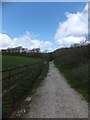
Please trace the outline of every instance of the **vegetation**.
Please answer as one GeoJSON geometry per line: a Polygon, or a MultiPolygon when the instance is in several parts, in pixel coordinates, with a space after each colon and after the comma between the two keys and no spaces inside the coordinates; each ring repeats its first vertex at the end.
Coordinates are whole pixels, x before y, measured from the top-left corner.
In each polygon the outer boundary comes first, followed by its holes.
{"type": "Polygon", "coordinates": [[[45,76],[48,69],[48,65],[47,56],[46,59],[37,58],[26,57],[24,56],[25,57],[20,56],[4,55],[3,56],[3,68],[14,67],[26,64],[30,64],[34,63],[38,62],[37,63],[41,61],[42,64],[40,68],[39,67],[37,71],[32,71],[32,74],[29,74],[20,82],[12,89],[4,95],[3,94],[2,103],[3,104],[2,107],[3,118],[9,117],[13,111],[15,107],[15,105],[19,99],[29,91],[32,91],[33,87],[35,88],[40,82],[44,77],[45,76]],[[46,60],[47,62],[45,65],[44,61],[46,60]]]}
{"type": "Polygon", "coordinates": [[[29,91],[33,89],[34,86],[34,89],[36,84],[37,86],[42,79],[46,73],[46,71],[48,68],[48,62],[45,66],[45,64],[43,64],[40,70],[40,67],[36,73],[36,71],[26,77],[23,81],[16,85],[13,89],[6,93],[3,97],[3,117],[8,117],[11,113],[9,112],[12,112],[14,108],[15,104],[20,98],[21,97],[29,91]]]}
{"type": "MultiPolygon", "coordinates": [[[[15,112],[14,116],[12,116],[12,118],[14,117],[17,118],[15,117],[19,118],[23,118],[23,115],[24,117],[30,108],[30,105],[31,101],[22,101],[22,102],[15,112]],[[18,113],[18,111],[23,111],[20,113],[18,113]],[[24,109],[25,112],[23,112],[24,109]]],[[[44,68],[40,75],[33,86],[32,92],[31,90],[29,93],[29,95],[32,96],[36,91],[36,90],[42,81],[42,79],[43,81],[46,76],[48,72],[48,70],[49,64],[47,63],[44,68]]],[[[27,97],[27,96],[26,95],[26,97],[27,97]]]]}
{"type": "Polygon", "coordinates": [[[2,68],[5,69],[15,67],[22,65],[30,64],[35,63],[40,61],[42,59],[37,58],[36,60],[36,58],[28,57],[18,56],[6,55],[2,55],[2,68]]]}
{"type": "Polygon", "coordinates": [[[2,67],[3,65],[3,69],[6,68],[10,67],[14,67],[26,64],[30,64],[35,63],[41,61],[43,62],[43,63],[40,69],[37,70],[39,71],[33,71],[32,74],[26,76],[26,78],[24,79],[11,90],[4,95],[3,96],[3,101],[2,99],[3,105],[3,116],[4,118],[10,116],[10,115],[13,110],[15,105],[20,98],[22,98],[23,95],[27,93],[27,91],[32,91],[32,89],[35,89],[43,79],[47,73],[48,69],[49,61],[54,60],[54,61],[56,65],[59,69],[64,75],[67,79],[71,86],[71,87],[75,88],[78,92],[82,93],[85,98],[89,101],[90,95],[88,98],[88,96],[90,92],[90,88],[88,87],[89,83],[88,78],[88,68],[90,65],[90,55],[89,51],[90,45],[85,45],[87,46],[76,46],[69,48],[62,48],[55,51],[51,53],[46,54],[36,53],[27,54],[27,55],[23,53],[23,54],[16,53],[10,54],[10,53],[7,55],[3,54],[2,58],[3,62],[2,67]],[[45,63],[43,61],[47,61],[46,65],[45,63]]]}
{"type": "Polygon", "coordinates": [[[17,56],[27,57],[31,58],[44,59],[44,60],[48,59],[48,54],[46,53],[38,53],[34,52],[26,53],[25,52],[19,53],[20,52],[13,53],[9,53],[5,52],[4,54],[2,51],[2,55],[17,56]]]}
{"type": "Polygon", "coordinates": [[[64,75],[67,79],[71,86],[72,87],[74,88],[81,93],[82,93],[85,98],[89,101],[89,99],[87,99],[90,98],[90,97],[88,97],[88,94],[90,93],[90,88],[88,86],[89,81],[88,80],[88,67],[90,64],[90,56],[89,58],[90,54],[89,51],[90,45],[86,45],[88,46],[81,46],[77,47],[65,48],[59,49],[55,51],[53,52],[55,53],[51,53],[54,57],[55,63],[56,65],[59,69],[64,75]]]}

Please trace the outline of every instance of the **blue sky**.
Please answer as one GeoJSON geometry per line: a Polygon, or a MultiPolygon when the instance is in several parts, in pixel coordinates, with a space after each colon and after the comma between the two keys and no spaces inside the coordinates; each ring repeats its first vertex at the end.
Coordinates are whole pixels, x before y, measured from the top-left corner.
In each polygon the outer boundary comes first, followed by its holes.
{"type": "MultiPolygon", "coordinates": [[[[71,13],[72,15],[75,14],[77,15],[77,12],[82,13],[82,12],[86,5],[86,3],[82,2],[71,2],[73,3],[67,2],[45,2],[47,3],[41,2],[43,3],[37,2],[12,2],[12,3],[7,2],[5,3],[6,2],[2,3],[2,21],[3,19],[2,27],[2,34],[8,35],[12,40],[16,38],[19,38],[18,40],[20,40],[20,37],[23,38],[20,36],[26,36],[26,34],[31,34],[27,36],[31,38],[31,36],[33,36],[32,40],[36,40],[43,41],[43,43],[46,41],[50,42],[53,44],[50,49],[54,49],[60,46],[57,41],[55,39],[56,33],[58,28],[59,30],[60,28],[59,23],[62,23],[68,19],[66,13],[70,14],[71,13]],[[35,35],[32,35],[33,34],[35,35]]],[[[46,49],[48,49],[47,47],[46,49]]]]}

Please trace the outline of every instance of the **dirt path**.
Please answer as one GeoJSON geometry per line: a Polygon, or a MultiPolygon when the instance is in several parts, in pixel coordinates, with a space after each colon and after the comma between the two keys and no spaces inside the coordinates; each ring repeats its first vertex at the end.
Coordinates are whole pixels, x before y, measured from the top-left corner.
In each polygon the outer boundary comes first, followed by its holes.
{"type": "Polygon", "coordinates": [[[53,63],[51,62],[50,61],[49,71],[47,76],[43,82],[42,82],[40,87],[37,90],[35,95],[33,96],[32,103],[31,107],[28,114],[24,117],[29,118],[88,118],[88,105],[86,101],[75,91],[71,88],[65,79],[60,73],[53,63]]]}

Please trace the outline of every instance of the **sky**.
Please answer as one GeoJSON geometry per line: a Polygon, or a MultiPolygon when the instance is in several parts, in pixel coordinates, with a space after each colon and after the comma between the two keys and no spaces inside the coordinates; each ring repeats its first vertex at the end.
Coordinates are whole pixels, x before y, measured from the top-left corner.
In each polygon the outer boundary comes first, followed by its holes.
{"type": "Polygon", "coordinates": [[[85,40],[85,36],[87,35],[88,31],[88,4],[85,2],[3,2],[2,5],[2,31],[0,34],[0,50],[1,48],[5,49],[9,47],[13,47],[22,46],[29,49],[38,48],[42,49],[40,50],[42,51],[46,50],[48,51],[52,51],[58,48],[64,47],[68,47],[72,44],[76,43],[80,43],[83,40],[85,40]]]}

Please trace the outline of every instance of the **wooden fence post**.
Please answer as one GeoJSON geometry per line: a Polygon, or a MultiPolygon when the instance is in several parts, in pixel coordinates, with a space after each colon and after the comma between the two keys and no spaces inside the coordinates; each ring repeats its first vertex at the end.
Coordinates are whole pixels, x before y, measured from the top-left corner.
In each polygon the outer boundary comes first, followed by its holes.
{"type": "Polygon", "coordinates": [[[9,81],[8,85],[8,89],[10,86],[11,80],[10,82],[11,78],[11,69],[9,67],[9,79],[8,83],[9,81]]]}
{"type": "Polygon", "coordinates": [[[38,62],[40,63],[36,63],[31,65],[27,64],[29,65],[23,65],[25,66],[21,65],[20,67],[14,68],[9,68],[5,70],[2,71],[4,76],[4,72],[7,72],[7,76],[2,80],[6,80],[6,85],[4,89],[8,89],[14,85],[15,85],[16,81],[19,80],[23,80],[25,76],[26,78],[28,74],[29,76],[29,74],[33,76],[35,75],[35,72],[38,72],[42,70],[44,64],[42,62],[38,62]],[[19,71],[14,73],[13,74],[13,70],[16,70],[19,69],[19,71]],[[14,82],[13,81],[13,79],[15,79],[14,82]],[[11,83],[13,82],[13,84],[11,83]]]}

